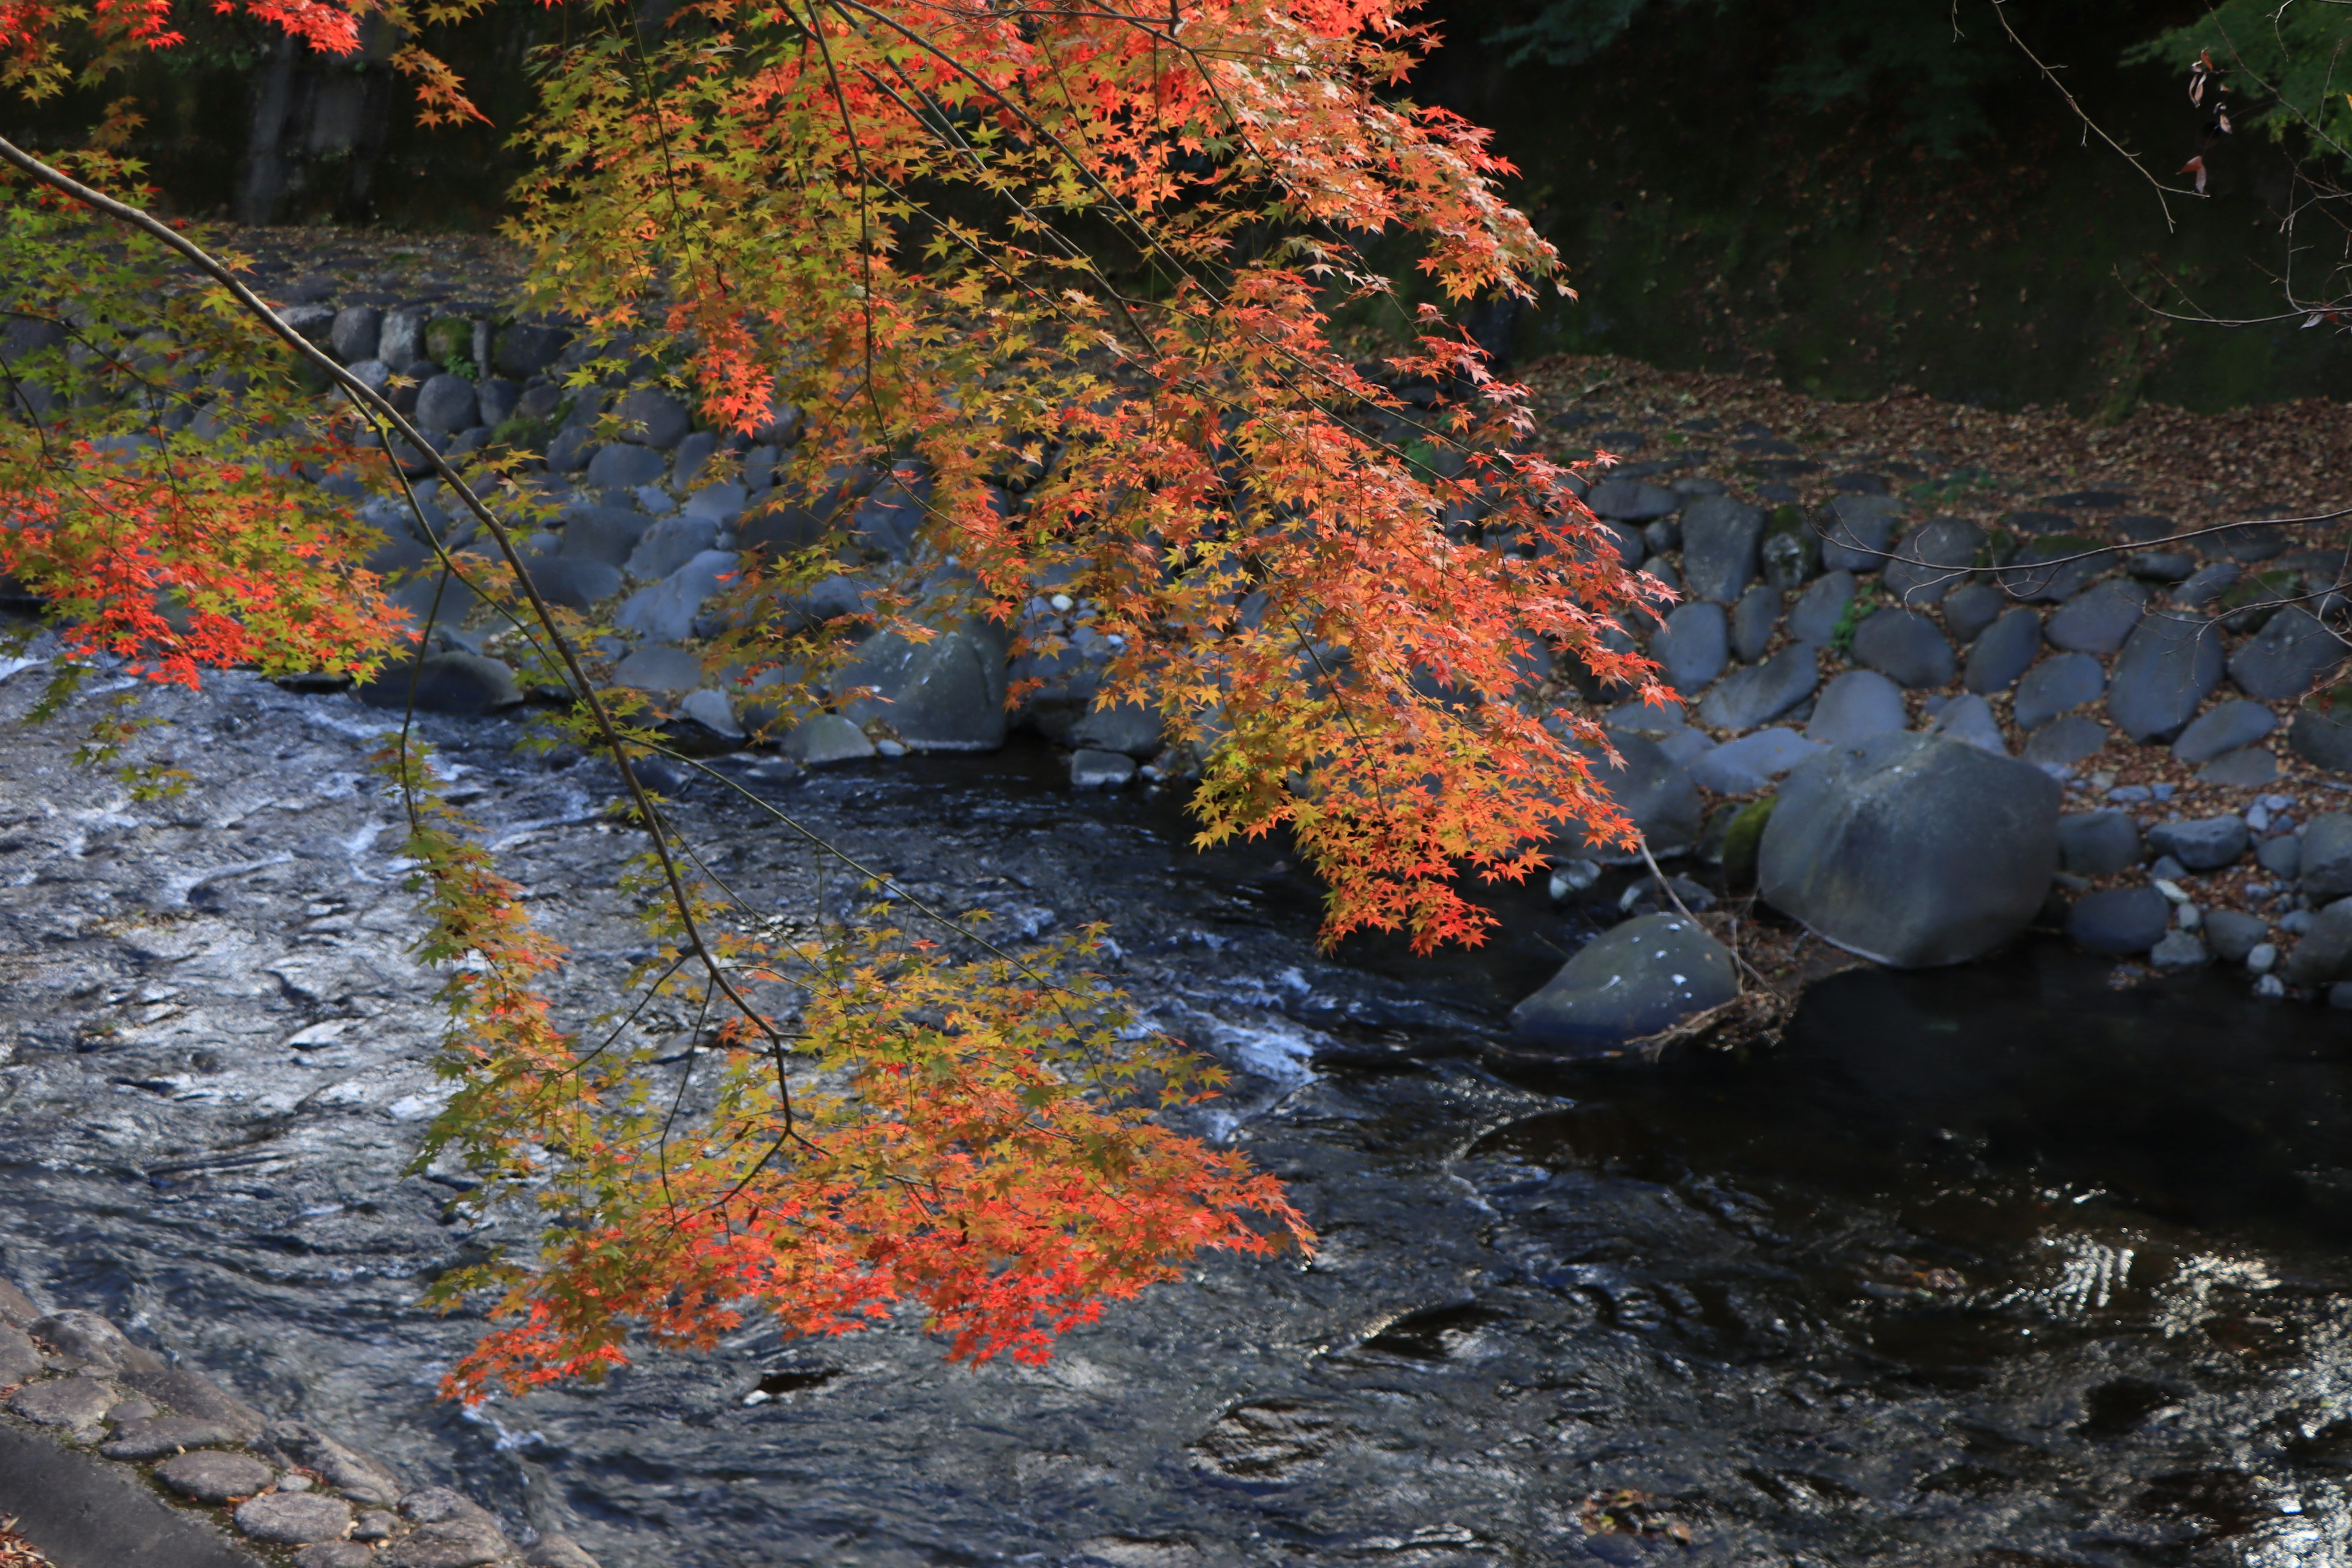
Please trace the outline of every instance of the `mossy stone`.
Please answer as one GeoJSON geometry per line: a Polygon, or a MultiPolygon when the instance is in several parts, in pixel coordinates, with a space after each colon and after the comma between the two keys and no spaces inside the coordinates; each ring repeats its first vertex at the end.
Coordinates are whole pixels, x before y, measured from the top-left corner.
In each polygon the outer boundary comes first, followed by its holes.
{"type": "Polygon", "coordinates": [[[461,362],[471,363],[473,343],[473,323],[466,319],[455,317],[440,317],[433,320],[425,329],[424,341],[426,357],[446,369],[461,362]]]}
{"type": "Polygon", "coordinates": [[[1738,889],[1754,886],[1757,879],[1759,851],[1764,832],[1780,797],[1775,795],[1761,797],[1740,806],[1724,832],[1722,846],[1722,865],[1727,885],[1738,889]]]}

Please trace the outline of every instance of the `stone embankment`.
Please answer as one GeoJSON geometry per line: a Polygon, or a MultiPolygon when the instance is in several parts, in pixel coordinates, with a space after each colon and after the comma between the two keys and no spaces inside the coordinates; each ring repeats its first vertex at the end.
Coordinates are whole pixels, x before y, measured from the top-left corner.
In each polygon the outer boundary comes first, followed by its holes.
{"type": "Polygon", "coordinates": [[[72,1309],[46,1313],[14,1285],[0,1279],[0,1516],[14,1515],[17,1531],[60,1568],[235,1568],[271,1563],[304,1568],[596,1568],[593,1557],[554,1532],[519,1543],[487,1510],[449,1488],[408,1489],[392,1468],[300,1421],[272,1420],[202,1375],[132,1342],[104,1316],[72,1309]]]}
{"type": "MultiPolygon", "coordinates": [[[[1598,686],[1580,667],[1539,670],[1541,694],[1599,718],[1623,765],[1603,775],[1657,856],[1722,868],[1719,891],[1743,892],[1851,952],[1898,966],[1968,962],[2044,922],[2146,973],[2232,965],[2261,995],[2352,999],[2352,816],[2333,809],[2352,769],[2352,704],[2333,701],[2348,599],[2342,542],[2326,530],[2272,526],[2196,535],[2204,521],[2148,512],[2121,486],[2029,497],[1929,451],[1831,475],[1822,449],[1760,424],[1596,409],[1588,398],[1554,416],[1547,436],[1564,457],[1602,450],[1624,458],[1585,494],[1625,562],[1674,588],[1680,602],[1615,634],[1656,658],[1685,708],[1644,708],[1598,686]]],[[[526,542],[528,571],[548,598],[611,620],[611,678],[663,703],[682,742],[709,752],[756,744],[769,717],[760,693],[714,676],[699,648],[744,551],[796,548],[844,528],[845,573],[787,607],[807,625],[852,615],[887,577],[953,604],[953,579],[917,548],[929,479],[915,462],[830,473],[818,494],[796,491],[782,468],[801,423],[789,407],[751,438],[697,429],[688,406],[653,381],[567,391],[586,350],[561,326],[321,277],[300,287],[289,320],[401,403],[447,453],[520,446],[551,512],[526,542]]],[[[1007,629],[956,615],[930,642],[874,636],[838,679],[845,697],[780,737],[779,770],[929,751],[990,751],[1023,724],[1069,750],[1073,788],[1111,789],[1185,771],[1151,713],[1091,707],[1111,640],[1094,634],[1088,605],[1051,592],[1032,600],[1020,633],[1057,635],[1063,651],[1010,660],[1007,629]],[[1010,679],[1038,683],[1016,712],[1003,702],[1010,679]]],[[[375,500],[361,509],[388,537],[375,561],[434,634],[416,667],[388,671],[363,698],[467,714],[525,700],[485,612],[442,572],[406,510],[375,500]]],[[[1566,1049],[1609,1048],[1710,994],[1665,944],[1633,943],[1599,984],[1572,964],[1517,1016],[1523,1035],[1566,1049]]],[[[1608,856],[1580,841],[1554,846],[1558,899],[1618,898],[1629,916],[1664,906],[1657,889],[1602,887],[1608,856]]],[[[424,529],[462,555],[487,547],[424,481],[424,529]]],[[[1715,896],[1685,878],[1685,907],[1715,896]]]]}

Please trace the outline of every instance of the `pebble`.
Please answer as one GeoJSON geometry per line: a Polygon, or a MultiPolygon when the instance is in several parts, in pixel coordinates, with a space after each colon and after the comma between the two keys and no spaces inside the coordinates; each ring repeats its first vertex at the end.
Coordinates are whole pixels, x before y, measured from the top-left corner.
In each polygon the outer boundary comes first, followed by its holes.
{"type": "Polygon", "coordinates": [[[2278,948],[2273,943],[2263,941],[2247,951],[2244,962],[2250,971],[2259,975],[2268,975],[2278,961],[2278,948]]]}

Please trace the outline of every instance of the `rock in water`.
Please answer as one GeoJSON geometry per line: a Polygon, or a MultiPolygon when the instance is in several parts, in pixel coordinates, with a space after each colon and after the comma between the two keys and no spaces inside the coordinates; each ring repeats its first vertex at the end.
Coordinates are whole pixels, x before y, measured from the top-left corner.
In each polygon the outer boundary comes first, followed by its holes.
{"type": "Polygon", "coordinates": [[[1577,1055],[1612,1053],[1629,1040],[1661,1031],[1687,1016],[1733,1000],[1738,994],[1736,970],[1729,952],[1681,915],[1654,914],[1628,921],[1588,943],[1541,989],[1520,1003],[1510,1015],[1513,1030],[1520,1038],[1577,1055]]]}
{"type": "Polygon", "coordinates": [[[1766,900],[1837,946],[1897,967],[1924,967],[1964,962],[1990,952],[2023,931],[2042,907],[2058,862],[2061,785],[2040,768],[1944,738],[1905,733],[1883,735],[1834,750],[1798,769],[1786,782],[1759,850],[1759,887],[1766,900]]]}
{"type": "Polygon", "coordinates": [[[904,744],[916,751],[993,751],[1003,744],[1008,722],[1004,704],[1004,659],[986,636],[970,628],[943,632],[921,644],[892,632],[871,637],[837,677],[837,688],[870,687],[876,695],[848,702],[844,714],[859,725],[878,721],[891,727],[904,744]]]}
{"type": "Polygon", "coordinates": [[[2171,904],[2163,895],[2149,886],[2111,889],[2089,894],[2073,906],[2066,922],[2067,935],[2086,951],[2105,955],[2117,956],[2146,952],[2163,940],[2171,923],[2171,904]]]}
{"type": "Polygon", "coordinates": [[[2137,742],[2169,740],[2182,730],[2222,677],[2224,658],[2221,629],[2208,622],[2176,615],[2158,614],[2143,619],[2126,641],[2107,690],[2107,711],[2118,728],[2137,742]]]}

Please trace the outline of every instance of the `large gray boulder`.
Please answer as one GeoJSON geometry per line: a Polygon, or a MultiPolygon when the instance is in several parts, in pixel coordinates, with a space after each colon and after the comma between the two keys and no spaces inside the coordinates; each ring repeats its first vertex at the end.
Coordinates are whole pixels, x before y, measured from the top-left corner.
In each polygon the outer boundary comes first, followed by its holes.
{"type": "Polygon", "coordinates": [[[1906,733],[1880,735],[1832,752],[1801,767],[1786,780],[1759,848],[1759,888],[1767,901],[1840,947],[1897,967],[1923,967],[1964,962],[1987,953],[2023,931],[2042,907],[2058,863],[2061,786],[2041,768],[1945,738],[1906,733]]]}
{"type": "Polygon", "coordinates": [[[2327,771],[2352,773],[2352,706],[2341,709],[2305,706],[2297,710],[2289,730],[2289,745],[2296,754],[2327,771]]]}
{"type": "Polygon", "coordinates": [[[871,637],[835,679],[835,689],[871,688],[872,695],[845,703],[842,713],[862,726],[877,721],[892,730],[901,742],[915,751],[988,752],[1003,746],[1007,731],[1005,656],[998,637],[976,624],[943,632],[920,644],[894,632],[871,637]]]}
{"type": "Polygon", "coordinates": [[[2327,900],[2352,895],[2352,814],[2325,813],[2314,817],[2303,835],[2299,868],[2305,892],[2315,900],[2327,900]]]}
{"type": "Polygon", "coordinates": [[[1520,1003],[1510,1015],[1513,1031],[1520,1038],[1573,1055],[1609,1055],[1631,1040],[1665,1029],[1685,1017],[1734,1000],[1738,990],[1735,965],[1727,950],[1680,915],[1656,914],[1628,921],[1586,944],[1544,987],[1520,1003]]]}
{"type": "MultiPolygon", "coordinates": [[[[1705,822],[1697,786],[1687,768],[1674,760],[1658,743],[1629,731],[1612,730],[1610,738],[1624,765],[1614,768],[1596,748],[1580,748],[1578,752],[1591,764],[1593,777],[1642,834],[1654,855],[1661,858],[1687,851],[1696,840],[1705,822]]],[[[1553,845],[1554,860],[1588,859],[1611,864],[1639,863],[1640,854],[1590,839],[1571,827],[1564,827],[1553,845]]]]}
{"type": "Polygon", "coordinates": [[[2107,710],[2117,727],[2136,742],[2168,741],[2181,731],[2221,679],[2225,660],[2221,628],[2193,616],[2156,613],[2142,620],[2126,639],[2107,689],[2107,710]]]}
{"type": "Polygon", "coordinates": [[[1757,575],[1765,514],[1759,509],[1724,496],[1706,496],[1691,502],[1682,515],[1683,569],[1690,596],[1727,605],[1737,600],[1757,575]]]}
{"type": "Polygon", "coordinates": [[[740,558],[733,552],[706,551],[692,557],[664,581],[631,595],[614,616],[614,625],[655,641],[679,642],[692,635],[701,605],[722,590],[736,573],[740,558]]]}

